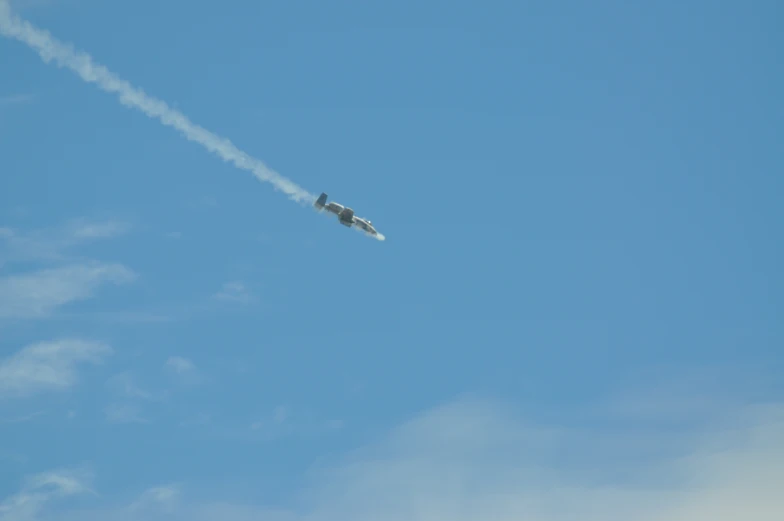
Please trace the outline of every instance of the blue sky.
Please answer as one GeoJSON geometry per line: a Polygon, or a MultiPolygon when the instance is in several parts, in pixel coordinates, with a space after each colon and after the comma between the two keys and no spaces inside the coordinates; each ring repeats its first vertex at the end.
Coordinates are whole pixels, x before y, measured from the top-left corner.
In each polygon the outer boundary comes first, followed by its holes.
{"type": "Polygon", "coordinates": [[[650,521],[776,519],[784,505],[775,483],[784,482],[784,355],[781,194],[784,75],[778,65],[780,5],[776,2],[511,2],[327,2],[12,0],[11,11],[154,97],[306,190],[351,206],[387,236],[383,243],[351,231],[136,110],[9,36],[0,43],[0,521],[63,520],[489,520],[645,519],[650,521]]]}

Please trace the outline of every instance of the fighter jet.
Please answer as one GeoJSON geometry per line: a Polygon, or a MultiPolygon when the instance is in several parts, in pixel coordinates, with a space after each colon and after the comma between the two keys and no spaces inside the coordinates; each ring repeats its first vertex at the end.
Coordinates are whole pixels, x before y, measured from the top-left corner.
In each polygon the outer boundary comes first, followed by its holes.
{"type": "Polygon", "coordinates": [[[319,211],[324,210],[336,214],[340,223],[348,227],[355,226],[374,236],[380,235],[372,225],[371,221],[354,215],[354,211],[350,208],[344,206],[335,202],[331,202],[327,203],[327,194],[323,192],[315,202],[314,205],[319,211]]]}

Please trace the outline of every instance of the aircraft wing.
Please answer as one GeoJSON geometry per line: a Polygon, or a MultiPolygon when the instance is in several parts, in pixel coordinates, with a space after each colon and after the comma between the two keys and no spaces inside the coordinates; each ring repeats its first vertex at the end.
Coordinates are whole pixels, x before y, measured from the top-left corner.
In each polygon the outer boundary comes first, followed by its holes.
{"type": "Polygon", "coordinates": [[[343,220],[347,222],[351,222],[353,221],[354,213],[352,209],[350,208],[346,208],[341,212],[340,216],[341,220],[343,220]]]}

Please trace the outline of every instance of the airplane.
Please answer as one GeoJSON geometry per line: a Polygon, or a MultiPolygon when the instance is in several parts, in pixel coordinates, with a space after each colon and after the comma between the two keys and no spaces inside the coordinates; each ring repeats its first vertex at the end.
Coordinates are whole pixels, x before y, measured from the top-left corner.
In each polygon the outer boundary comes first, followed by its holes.
{"type": "Polygon", "coordinates": [[[377,237],[378,233],[372,224],[370,220],[355,216],[353,210],[335,202],[331,202],[327,203],[327,194],[322,192],[319,198],[315,201],[314,205],[319,211],[324,210],[336,214],[340,223],[348,227],[356,226],[368,233],[377,237]]]}

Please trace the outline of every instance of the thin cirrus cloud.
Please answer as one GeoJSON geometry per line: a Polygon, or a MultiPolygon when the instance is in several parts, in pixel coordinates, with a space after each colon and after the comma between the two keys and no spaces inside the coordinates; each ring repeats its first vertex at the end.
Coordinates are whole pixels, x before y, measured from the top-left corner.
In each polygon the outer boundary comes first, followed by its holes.
{"type": "Polygon", "coordinates": [[[727,412],[726,417],[694,436],[684,436],[662,456],[650,457],[649,448],[668,444],[661,432],[609,427],[601,431],[535,425],[496,405],[478,400],[462,400],[425,413],[396,428],[376,442],[349,453],[330,464],[311,470],[308,484],[290,508],[283,510],[252,502],[243,504],[202,493],[189,495],[187,485],[151,488],[135,501],[73,511],[51,508],[46,519],[87,521],[131,519],[187,521],[357,521],[369,519],[380,521],[443,521],[570,521],[576,519],[591,521],[779,521],[784,504],[779,485],[784,481],[784,405],[748,406],[727,412]],[[629,457],[627,444],[605,443],[605,438],[615,441],[636,437],[643,449],[629,457]]]}
{"type": "Polygon", "coordinates": [[[164,365],[169,374],[170,372],[177,383],[188,386],[206,383],[208,379],[196,366],[193,361],[187,358],[179,356],[170,356],[166,361],[164,365]]]}
{"type": "MultiPolygon", "coordinates": [[[[107,380],[107,387],[115,396],[115,401],[104,409],[105,417],[109,423],[126,424],[146,424],[152,421],[149,412],[150,407],[154,408],[169,403],[173,395],[173,390],[165,388],[151,391],[145,384],[140,384],[136,375],[129,371],[121,373],[114,375],[107,380]]],[[[202,379],[192,361],[182,357],[170,356],[164,364],[165,369],[173,374],[176,380],[182,383],[189,384],[201,383],[202,379]]],[[[147,374],[146,381],[151,375],[147,374]]]]}
{"type": "Polygon", "coordinates": [[[95,494],[88,485],[89,475],[83,470],[56,470],[35,475],[28,479],[21,491],[0,502],[0,521],[33,521],[38,520],[49,504],[73,495],[95,494]]]}
{"type": "Polygon", "coordinates": [[[98,365],[113,352],[110,346],[102,343],[75,339],[64,339],[56,341],[42,342],[25,347],[15,354],[0,361],[0,397],[25,397],[46,392],[69,390],[78,382],[78,370],[80,365],[87,364],[98,365]]]}
{"type": "Polygon", "coordinates": [[[79,220],[70,222],[69,229],[71,236],[78,240],[96,239],[103,238],[112,238],[126,233],[129,229],[129,224],[117,221],[97,222],[90,222],[79,220]]]}
{"type": "Polygon", "coordinates": [[[167,392],[158,393],[147,390],[137,383],[136,379],[129,371],[112,376],[107,382],[107,386],[117,397],[117,401],[108,405],[104,410],[106,420],[110,423],[121,424],[143,424],[150,423],[142,404],[164,401],[167,397],[167,392]]]}
{"type": "Polygon", "coordinates": [[[99,287],[108,283],[117,285],[132,282],[136,277],[134,273],[122,264],[91,262],[41,270],[0,278],[0,319],[29,319],[46,317],[60,307],[75,301],[80,301],[92,297],[99,287]]]}
{"type": "Polygon", "coordinates": [[[27,231],[19,230],[6,226],[0,227],[0,265],[17,262],[38,261],[62,261],[69,259],[69,251],[73,248],[91,241],[114,238],[127,233],[131,228],[128,223],[114,220],[106,221],[91,221],[79,218],[70,220],[60,226],[27,231]]]}
{"type": "Polygon", "coordinates": [[[195,366],[192,361],[183,357],[175,356],[170,356],[164,365],[171,370],[178,374],[184,374],[193,373],[195,370],[195,366]]]}
{"type": "Polygon", "coordinates": [[[114,403],[106,407],[105,412],[106,418],[109,423],[124,424],[145,424],[150,422],[143,414],[141,407],[135,404],[114,403]]]}
{"type": "Polygon", "coordinates": [[[224,284],[219,292],[215,293],[213,297],[217,300],[227,302],[246,304],[253,302],[255,298],[245,285],[241,282],[237,281],[232,281],[224,284]]]}
{"type": "Polygon", "coordinates": [[[126,371],[115,375],[109,378],[106,386],[116,394],[126,399],[134,399],[148,401],[159,401],[164,399],[165,395],[160,393],[155,393],[144,388],[139,384],[136,379],[130,371],[126,371]]]}
{"type": "Polygon", "coordinates": [[[26,104],[32,102],[35,98],[34,94],[15,94],[11,95],[0,95],[0,107],[7,106],[11,106],[15,105],[26,104]]]}

